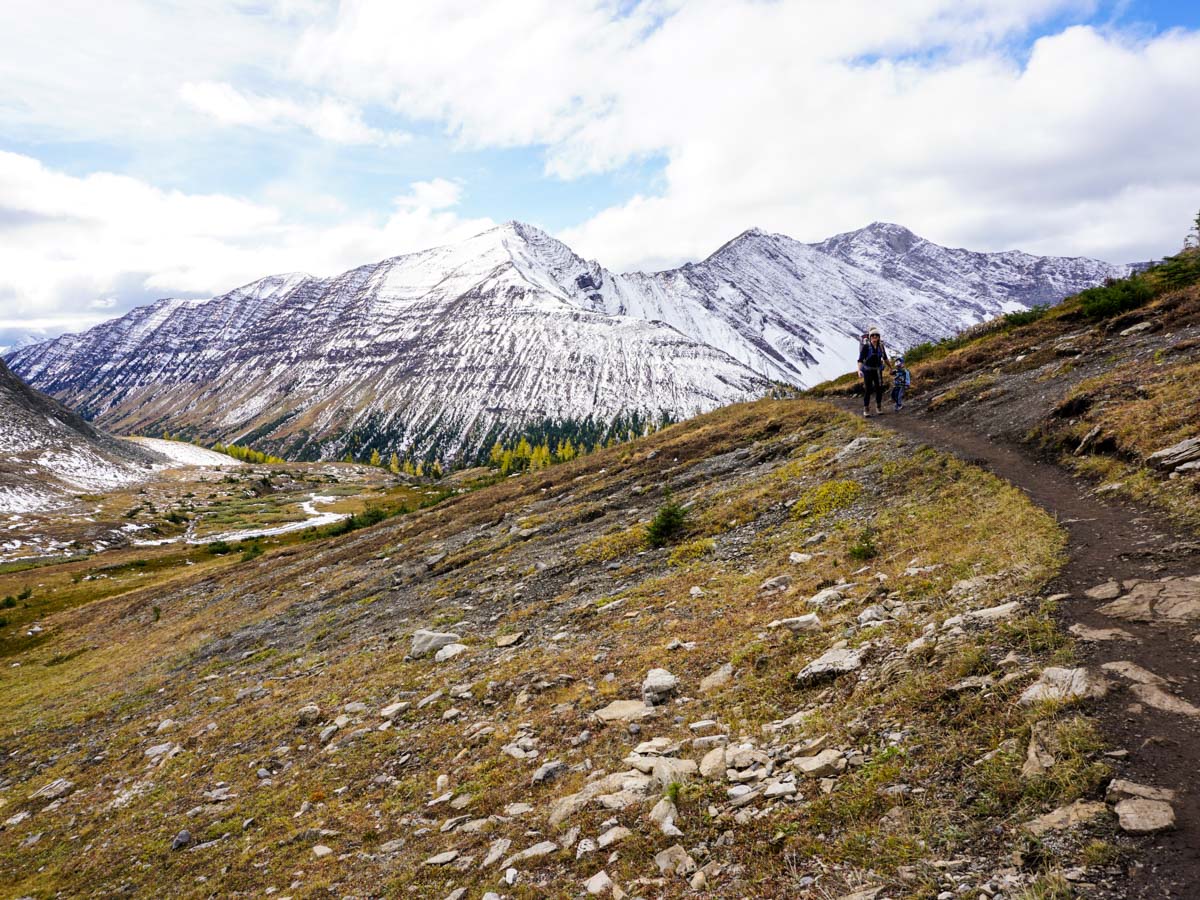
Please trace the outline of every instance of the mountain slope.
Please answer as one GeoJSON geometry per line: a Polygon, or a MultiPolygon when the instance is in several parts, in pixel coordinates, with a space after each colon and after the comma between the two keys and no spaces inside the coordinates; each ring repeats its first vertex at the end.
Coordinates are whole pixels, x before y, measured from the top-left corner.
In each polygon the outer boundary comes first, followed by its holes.
{"type": "Polygon", "coordinates": [[[1052,304],[1109,278],[1120,278],[1130,274],[1131,265],[1115,265],[1083,257],[1042,257],[1015,250],[989,253],[940,246],[899,225],[877,222],[865,228],[835,236],[811,246],[867,272],[954,304],[976,304],[979,314],[995,315],[998,308],[1011,308],[1011,303],[1027,307],[1052,304]]]}
{"type": "Polygon", "coordinates": [[[876,225],[814,246],[755,230],[742,234],[699,263],[660,273],[613,274],[532,226],[511,222],[456,245],[401,256],[323,280],[296,274],[267,278],[206,302],[163,300],[101,326],[12,353],[12,366],[33,384],[119,432],[175,430],[210,440],[252,440],[281,455],[328,458],[375,449],[423,455],[473,455],[497,437],[545,420],[610,422],[620,417],[679,418],[764,393],[772,380],[805,385],[846,370],[855,358],[857,334],[871,321],[883,324],[894,347],[942,337],[990,316],[1093,284],[1123,270],[1102,262],[946,250],[895,226],[876,225]]]}
{"type": "Polygon", "coordinates": [[[10,372],[0,359],[0,513],[41,509],[58,504],[69,494],[111,488],[139,480],[155,462],[163,461],[158,455],[100,432],[81,417],[58,402],[30,388],[10,372]]]}
{"type": "Polygon", "coordinates": [[[920,238],[899,226],[878,224],[810,246],[785,236],[752,230],[735,238],[702,262],[660,273],[615,275],[595,266],[577,286],[576,302],[603,312],[664,320],[687,335],[723,349],[753,369],[777,380],[808,386],[853,367],[858,337],[869,323],[881,323],[892,345],[901,347],[951,335],[965,327],[1010,310],[1061,299],[1081,289],[1127,273],[1129,268],[1096,261],[1032,256],[1017,252],[989,254],[947,249],[920,238]]]}
{"type": "Polygon", "coordinates": [[[764,392],[769,383],[719,350],[693,341],[661,323],[588,311],[565,301],[553,263],[526,239],[536,231],[510,223],[456,245],[390,259],[325,280],[296,275],[262,281],[204,303],[164,301],[87,332],[16,353],[12,363],[37,384],[116,430],[137,432],[167,427],[209,439],[250,440],[292,456],[334,456],[371,447],[450,455],[487,446],[497,433],[546,419],[611,421],[623,415],[683,417],[764,392]]]}
{"type": "MultiPolygon", "coordinates": [[[[1080,773],[1024,786],[1019,777],[1030,721],[1017,699],[1061,645],[1036,597],[1054,568],[1058,526],[1013,489],[970,467],[899,441],[864,441],[870,425],[802,400],[730,406],[639,441],[470,492],[339,538],[265,548],[263,557],[157,584],[155,571],[122,595],[46,618],[42,642],[15,657],[0,718],[0,793],[10,825],[0,833],[0,861],[15,894],[166,894],[185,897],[339,894],[428,897],[576,897],[601,870],[632,897],[696,897],[692,882],[714,897],[834,897],[871,887],[884,896],[929,896],[964,885],[1013,897],[1039,877],[1012,864],[1012,852],[1028,845],[1013,826],[1091,789],[1099,775],[1095,737],[1072,709],[1040,713],[1048,734],[1062,733],[1061,772],[1080,773]],[[689,509],[678,543],[649,549],[645,524],[669,492],[689,509]],[[878,555],[864,564],[853,549],[873,525],[878,555]],[[810,664],[825,657],[845,661],[815,676],[810,664]],[[63,854],[74,835],[89,853],[63,854]],[[660,687],[642,702],[649,671],[660,687]],[[451,639],[448,652],[415,651],[451,639]]],[[[1075,866],[1079,848],[1057,839],[1038,849],[1037,866],[1075,866]]],[[[89,565],[38,576],[40,582],[88,576],[89,565]]],[[[0,592],[23,583],[0,573],[0,592]]]]}

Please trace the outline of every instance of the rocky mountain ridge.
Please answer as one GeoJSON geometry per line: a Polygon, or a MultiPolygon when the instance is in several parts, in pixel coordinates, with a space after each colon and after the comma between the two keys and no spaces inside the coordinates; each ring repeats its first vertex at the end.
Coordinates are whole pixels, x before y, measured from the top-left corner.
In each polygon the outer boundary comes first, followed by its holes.
{"type": "Polygon", "coordinates": [[[46,395],[31,389],[9,371],[4,362],[0,361],[0,513],[16,513],[55,505],[68,494],[106,489],[133,482],[144,476],[153,465],[165,461],[158,454],[114,438],[98,430],[76,413],[46,395]]]}
{"type": "Polygon", "coordinates": [[[701,262],[658,273],[613,274],[533,226],[510,222],[456,245],[400,256],[325,279],[296,274],[268,277],[208,301],[162,300],[78,335],[68,335],[11,353],[11,365],[32,383],[118,432],[179,431],[208,440],[249,440],[284,456],[329,458],[376,449],[422,455],[471,456],[496,439],[543,421],[604,423],[682,418],[732,402],[761,396],[774,381],[805,386],[845,370],[853,359],[856,336],[870,321],[883,323],[895,347],[940,337],[988,317],[1076,291],[1126,270],[1103,262],[946,250],[897,227],[877,224],[814,246],[755,230],[745,232],[701,262]]]}

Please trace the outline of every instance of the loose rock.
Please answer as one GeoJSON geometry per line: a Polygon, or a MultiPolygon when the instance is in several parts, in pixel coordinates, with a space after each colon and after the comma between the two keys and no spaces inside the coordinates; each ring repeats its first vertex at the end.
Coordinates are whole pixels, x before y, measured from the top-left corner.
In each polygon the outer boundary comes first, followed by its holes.
{"type": "Polygon", "coordinates": [[[1074,668],[1048,667],[1042,673],[1038,681],[1031,685],[1021,694],[1020,704],[1027,706],[1046,700],[1067,700],[1104,697],[1109,688],[1108,681],[1084,668],[1074,668]]]}
{"type": "Polygon", "coordinates": [[[808,664],[797,674],[796,679],[801,685],[813,684],[825,680],[829,680],[857,670],[861,667],[863,659],[863,648],[853,649],[831,649],[808,664]]]}
{"type": "Polygon", "coordinates": [[[649,671],[642,685],[642,695],[645,703],[652,706],[662,705],[675,692],[678,682],[677,678],[666,669],[656,668],[649,671]]]}
{"type": "Polygon", "coordinates": [[[711,693],[719,689],[725,685],[732,679],[733,671],[733,665],[726,663],[700,681],[699,692],[703,694],[711,693]]]}
{"type": "Polygon", "coordinates": [[[460,636],[452,633],[440,633],[419,628],[413,635],[412,644],[409,655],[414,658],[420,658],[435,652],[448,645],[456,643],[460,640],[460,636]]]}
{"type": "Polygon", "coordinates": [[[1172,829],[1175,825],[1175,817],[1173,808],[1170,803],[1160,800],[1148,799],[1140,797],[1135,797],[1118,802],[1114,809],[1118,817],[1119,825],[1124,832],[1136,834],[1149,834],[1172,829]]]}

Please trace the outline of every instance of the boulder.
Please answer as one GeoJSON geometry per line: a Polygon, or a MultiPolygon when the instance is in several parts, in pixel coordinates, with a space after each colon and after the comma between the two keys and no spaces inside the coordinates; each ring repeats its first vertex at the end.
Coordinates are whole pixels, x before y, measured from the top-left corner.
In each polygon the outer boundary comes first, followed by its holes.
{"type": "Polygon", "coordinates": [[[833,775],[845,769],[846,763],[840,751],[833,749],[824,749],[814,756],[800,757],[791,761],[790,765],[800,773],[808,777],[817,778],[833,775]]]}
{"type": "Polygon", "coordinates": [[[867,436],[862,436],[852,440],[839,451],[834,457],[834,461],[839,463],[857,456],[861,453],[871,444],[877,441],[878,438],[867,436]]]}
{"type": "Polygon", "coordinates": [[[785,591],[790,587],[792,580],[792,576],[784,574],[770,578],[763,582],[760,586],[760,591],[767,593],[779,593],[785,591]]]}
{"type": "Polygon", "coordinates": [[[1028,706],[1044,701],[1066,701],[1079,699],[1104,697],[1109,687],[1107,680],[1085,668],[1076,668],[1048,667],[1042,673],[1038,681],[1028,687],[1022,694],[1019,701],[1021,705],[1028,706]]]}
{"type": "Polygon", "coordinates": [[[442,633],[419,628],[413,635],[412,644],[409,655],[413,658],[421,658],[429,654],[434,653],[446,646],[460,641],[460,636],[452,633],[442,633]]]}
{"type": "Polygon", "coordinates": [[[444,662],[449,660],[466,651],[467,647],[460,643],[449,643],[438,649],[434,657],[436,662],[444,662]]]}
{"type": "Polygon", "coordinates": [[[628,722],[633,722],[648,718],[657,714],[655,708],[640,700],[615,700],[594,713],[597,718],[605,722],[623,721],[628,722]]]}
{"type": "Polygon", "coordinates": [[[985,625],[1007,620],[1013,618],[1022,611],[1022,602],[1014,600],[992,607],[980,610],[975,610],[964,614],[963,619],[966,623],[976,625],[985,625]]]}
{"type": "Polygon", "coordinates": [[[656,782],[664,788],[673,783],[681,783],[697,773],[698,765],[694,760],[686,759],[674,759],[659,757],[654,758],[650,773],[656,782]]]}
{"type": "Polygon", "coordinates": [[[1174,801],[1177,795],[1174,790],[1142,785],[1122,779],[1113,779],[1106,788],[1105,800],[1110,803],[1118,803],[1123,800],[1138,798],[1169,802],[1174,801]]]}
{"type": "Polygon", "coordinates": [[[567,771],[567,766],[564,762],[557,760],[552,760],[546,762],[537,769],[532,777],[532,784],[537,785],[548,782],[557,778],[567,771]]]}
{"type": "Polygon", "coordinates": [[[1191,576],[1135,583],[1127,594],[1101,607],[1099,611],[1108,616],[1139,622],[1163,621],[1180,623],[1200,621],[1200,576],[1191,576]]]}
{"type": "Polygon", "coordinates": [[[813,595],[807,600],[808,604],[820,608],[830,604],[840,602],[843,598],[842,592],[835,588],[830,587],[822,590],[813,595]]]}
{"type": "Polygon", "coordinates": [[[717,669],[701,680],[699,687],[700,693],[711,693],[721,688],[731,680],[733,675],[733,666],[726,662],[717,669]]]}
{"type": "Polygon", "coordinates": [[[861,667],[863,660],[863,648],[854,649],[842,648],[827,651],[804,667],[796,676],[797,681],[801,686],[817,683],[821,681],[834,679],[844,674],[856,671],[861,667]]]}
{"type": "Polygon", "coordinates": [[[401,713],[409,709],[412,705],[410,701],[398,701],[382,708],[379,714],[383,719],[391,720],[401,713]]]}
{"type": "Polygon", "coordinates": [[[1165,712],[1196,718],[1200,718],[1200,708],[1181,698],[1177,697],[1163,689],[1159,684],[1149,683],[1137,683],[1130,688],[1130,693],[1139,701],[1146,705],[1165,712]]]}
{"type": "Polygon", "coordinates": [[[813,613],[771,622],[768,626],[773,628],[784,627],[797,634],[806,632],[819,631],[822,627],[822,622],[816,613],[813,613]]]}
{"type": "MultiPolygon", "coordinates": [[[[54,800],[64,796],[72,791],[74,787],[74,783],[64,778],[58,778],[43,786],[29,795],[29,799],[45,799],[54,800]]],[[[147,755],[150,755],[150,751],[147,751],[147,755]]]]}
{"type": "Polygon", "coordinates": [[[1111,600],[1117,598],[1121,593],[1121,584],[1115,581],[1108,581],[1088,589],[1084,592],[1085,596],[1091,599],[1100,601],[1111,600]]]}
{"type": "Polygon", "coordinates": [[[1162,800],[1148,799],[1140,796],[1119,801],[1114,809],[1117,815],[1120,828],[1127,833],[1138,834],[1150,834],[1172,829],[1175,825],[1175,817],[1172,805],[1162,800]]]}
{"type": "Polygon", "coordinates": [[[625,827],[617,825],[607,830],[598,837],[595,842],[596,846],[600,849],[605,849],[631,836],[633,831],[625,827]]]}
{"type": "Polygon", "coordinates": [[[511,838],[498,838],[490,844],[488,852],[481,864],[481,868],[489,868],[501,859],[508,851],[512,844],[511,838]]]}
{"type": "Polygon", "coordinates": [[[501,868],[507,869],[517,863],[546,856],[558,850],[558,845],[550,841],[542,841],[511,856],[501,864],[501,868]]]}
{"type": "Polygon", "coordinates": [[[308,704],[299,709],[297,715],[297,721],[299,725],[304,726],[313,725],[320,721],[321,717],[321,710],[319,706],[315,704],[308,704]]]}
{"type": "Polygon", "coordinates": [[[722,776],[725,771],[725,747],[715,747],[707,752],[699,764],[699,773],[706,778],[716,778],[722,776]]]}
{"type": "Polygon", "coordinates": [[[1060,831],[1091,822],[1108,814],[1107,806],[1103,803],[1081,800],[1077,800],[1037,818],[1027,824],[1026,828],[1035,835],[1041,835],[1051,831],[1060,831]]]}
{"type": "Polygon", "coordinates": [[[647,818],[658,826],[661,832],[668,837],[681,837],[682,833],[675,823],[678,813],[675,803],[667,797],[663,797],[647,814],[647,818]]]}
{"type": "Polygon", "coordinates": [[[664,704],[675,691],[679,680],[666,669],[656,668],[649,671],[641,687],[643,700],[649,705],[654,706],[664,704]]]}
{"type": "Polygon", "coordinates": [[[663,876],[674,875],[687,876],[696,871],[696,865],[693,859],[682,846],[677,844],[658,853],[655,857],[655,862],[663,876]]]}
{"type": "Polygon", "coordinates": [[[588,894],[595,896],[605,896],[611,894],[615,886],[605,871],[601,870],[595,874],[585,882],[584,886],[588,894]]]}
{"type": "Polygon", "coordinates": [[[1150,454],[1147,461],[1150,466],[1165,471],[1170,471],[1184,464],[1200,459],[1200,437],[1193,437],[1150,454]]]}
{"type": "Polygon", "coordinates": [[[1082,623],[1075,623],[1069,627],[1068,631],[1080,640],[1090,642],[1133,641],[1135,636],[1121,628],[1112,628],[1104,629],[1092,628],[1082,623]]]}

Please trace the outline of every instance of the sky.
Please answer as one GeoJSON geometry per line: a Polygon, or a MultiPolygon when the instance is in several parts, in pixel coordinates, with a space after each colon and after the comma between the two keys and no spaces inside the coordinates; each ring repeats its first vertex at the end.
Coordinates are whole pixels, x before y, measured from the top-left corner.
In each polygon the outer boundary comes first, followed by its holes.
{"type": "Polygon", "coordinates": [[[1192,0],[621,0],[615,2],[324,0],[2,0],[5,26],[0,32],[0,346],[85,328],[159,297],[209,297],[268,274],[300,270],[323,277],[379,259],[462,239],[510,218],[537,224],[612,270],[657,269],[704,257],[742,230],[755,226],[811,242],[876,221],[893,221],[947,246],[1096,257],[1116,262],[1149,260],[1177,251],[1200,203],[1200,4],[1192,0]]]}

